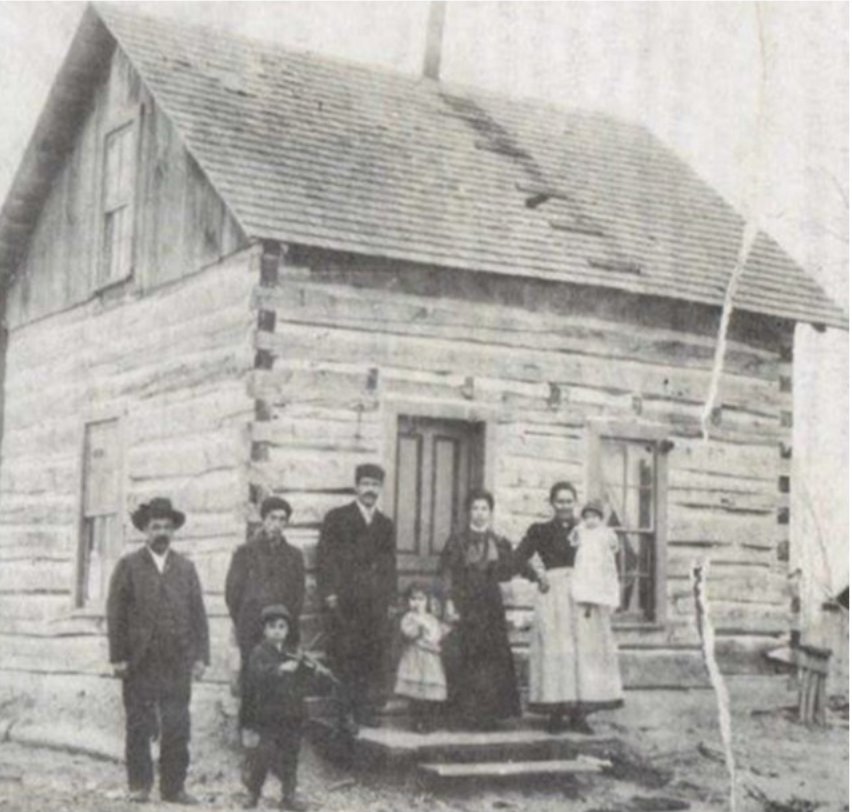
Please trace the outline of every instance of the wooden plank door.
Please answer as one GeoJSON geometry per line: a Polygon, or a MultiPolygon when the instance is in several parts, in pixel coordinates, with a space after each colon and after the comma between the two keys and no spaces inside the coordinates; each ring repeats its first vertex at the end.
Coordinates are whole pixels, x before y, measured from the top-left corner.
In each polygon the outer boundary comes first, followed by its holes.
{"type": "Polygon", "coordinates": [[[464,499],[471,488],[481,486],[483,478],[483,446],[484,428],[481,423],[403,415],[399,417],[397,437],[395,499],[394,509],[397,532],[397,552],[401,589],[412,578],[427,577],[436,570],[439,556],[448,537],[455,526],[464,519],[464,499]]]}

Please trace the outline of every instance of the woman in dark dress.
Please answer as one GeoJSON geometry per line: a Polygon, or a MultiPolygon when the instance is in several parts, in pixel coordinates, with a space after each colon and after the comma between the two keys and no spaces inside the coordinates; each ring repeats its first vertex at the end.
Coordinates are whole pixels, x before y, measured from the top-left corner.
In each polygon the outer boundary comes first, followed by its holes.
{"type": "Polygon", "coordinates": [[[480,728],[493,727],[498,720],[520,715],[520,704],[512,655],[509,643],[500,582],[509,580],[514,572],[511,544],[491,530],[491,517],[494,505],[493,496],[486,491],[473,491],[467,499],[469,525],[449,537],[441,557],[440,571],[446,593],[451,601],[447,615],[457,617],[453,662],[447,664],[449,699],[452,710],[465,724],[480,728]]]}

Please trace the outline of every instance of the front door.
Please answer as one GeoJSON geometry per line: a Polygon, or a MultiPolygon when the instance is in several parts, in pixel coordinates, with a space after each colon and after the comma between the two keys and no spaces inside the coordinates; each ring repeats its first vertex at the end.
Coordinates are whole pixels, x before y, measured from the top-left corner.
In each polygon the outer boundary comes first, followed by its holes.
{"type": "Polygon", "coordinates": [[[394,509],[397,534],[397,556],[401,590],[414,578],[429,579],[436,570],[440,554],[453,528],[463,519],[465,497],[470,488],[481,487],[483,481],[484,427],[482,423],[401,415],[398,419],[397,433],[395,499],[394,509]]]}

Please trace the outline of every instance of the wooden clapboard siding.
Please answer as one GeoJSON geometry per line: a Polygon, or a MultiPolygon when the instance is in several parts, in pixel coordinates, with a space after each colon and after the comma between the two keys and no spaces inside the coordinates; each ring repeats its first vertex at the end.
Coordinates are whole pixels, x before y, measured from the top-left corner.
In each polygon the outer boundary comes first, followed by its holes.
{"type": "Polygon", "coordinates": [[[160,493],[170,496],[189,517],[174,546],[196,560],[215,626],[218,678],[223,679],[229,624],[221,597],[226,566],[232,550],[245,536],[250,424],[255,409],[246,384],[253,365],[251,293],[254,281],[250,273],[251,249],[153,290],[143,297],[104,302],[92,299],[55,315],[11,328],[9,332],[6,423],[0,455],[0,632],[4,653],[0,668],[25,668],[47,673],[60,668],[81,673],[106,673],[102,620],[97,605],[80,613],[72,610],[81,504],[81,467],[85,422],[117,417],[123,438],[121,550],[131,551],[139,537],[127,518],[132,505],[160,493]]]}
{"type": "MultiPolygon", "coordinates": [[[[189,153],[171,122],[159,108],[120,49],[115,49],[79,124],[73,144],[55,177],[9,295],[7,321],[14,328],[85,302],[98,293],[97,279],[101,269],[102,222],[102,167],[104,138],[121,121],[131,122],[136,129],[138,161],[132,210],[134,229],[132,280],[110,294],[151,289],[219,261],[247,244],[242,231],[189,153]]],[[[58,335],[44,338],[59,343],[58,335]]]]}
{"type": "MultiPolygon", "coordinates": [[[[351,498],[351,470],[360,461],[389,458],[388,438],[382,415],[390,402],[421,403],[430,415],[480,407],[490,416],[495,460],[490,484],[497,496],[496,523],[501,531],[517,542],[530,522],[549,516],[548,489],[555,479],[570,479],[585,498],[588,449],[587,420],[605,417],[663,424],[674,445],[668,456],[668,621],[665,628],[619,629],[624,645],[666,652],[673,646],[698,647],[689,572],[695,560],[711,560],[709,592],[720,629],[720,646],[740,662],[787,627],[788,615],[785,569],[777,560],[779,447],[790,435],[782,423],[779,378],[785,368],[780,349],[787,328],[773,321],[760,330],[744,322],[735,325],[718,401],[722,408],[705,443],[700,419],[708,387],[714,346],[713,318],[696,310],[688,323],[673,310],[652,307],[656,320],[650,324],[637,303],[590,301],[590,296],[547,298],[555,288],[528,282],[521,287],[514,280],[484,283],[432,269],[429,281],[405,268],[370,272],[359,265],[316,258],[300,265],[298,251],[281,269],[277,283],[256,288],[254,308],[275,314],[274,328],[256,331],[255,347],[273,360],[251,377],[251,391],[272,409],[271,419],[253,424],[252,439],[265,450],[252,464],[250,478],[262,488],[287,494],[295,504],[293,523],[305,533],[299,541],[310,552],[325,512],[351,498]]],[[[515,646],[525,647],[533,589],[516,580],[505,592],[515,646]]],[[[643,682],[632,659],[627,680],[643,682]]]]}

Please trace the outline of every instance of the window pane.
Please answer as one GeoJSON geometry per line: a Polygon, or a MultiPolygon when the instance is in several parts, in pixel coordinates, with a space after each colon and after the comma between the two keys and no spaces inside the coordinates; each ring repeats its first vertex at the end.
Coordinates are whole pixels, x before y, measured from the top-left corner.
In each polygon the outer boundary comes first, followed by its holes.
{"type": "Polygon", "coordinates": [[[655,618],[655,601],[656,487],[656,444],[645,441],[610,437],[601,439],[600,452],[601,465],[600,474],[604,496],[613,510],[608,522],[619,529],[620,548],[617,558],[621,590],[620,618],[645,622],[655,618]]]}
{"type": "MultiPolygon", "coordinates": [[[[606,439],[601,442],[601,472],[603,482],[607,484],[612,491],[620,494],[625,486],[626,450],[626,443],[606,439]]],[[[617,501],[621,504],[621,498],[617,501]]]]}
{"type": "Polygon", "coordinates": [[[86,427],[85,446],[84,516],[90,517],[117,513],[120,507],[120,453],[118,437],[118,420],[110,420],[90,424],[86,427]]]}
{"type": "Polygon", "coordinates": [[[81,545],[79,584],[77,605],[84,606],[104,598],[109,572],[110,551],[114,544],[113,534],[117,525],[115,515],[90,517],[84,521],[83,534],[81,545]]]}
{"type": "Polygon", "coordinates": [[[639,442],[630,442],[625,445],[626,453],[626,485],[636,487],[650,487],[653,480],[654,456],[654,448],[652,444],[639,442]]]}
{"type": "Polygon", "coordinates": [[[601,455],[601,469],[603,493],[613,511],[612,521],[615,525],[631,529],[654,529],[654,514],[655,450],[653,444],[612,438],[602,440],[601,455]]]}
{"type": "Polygon", "coordinates": [[[105,220],[104,245],[104,271],[102,277],[102,283],[124,279],[129,275],[131,266],[132,236],[130,208],[124,207],[107,214],[105,220]]]}
{"type": "Polygon", "coordinates": [[[119,170],[121,157],[120,152],[121,141],[113,136],[108,136],[106,141],[105,150],[104,175],[104,210],[108,211],[120,204],[119,187],[119,170]]]}
{"type": "Polygon", "coordinates": [[[115,253],[117,248],[117,236],[116,234],[117,216],[120,216],[121,210],[107,214],[105,218],[104,227],[104,239],[102,269],[100,275],[100,279],[101,283],[107,281],[113,277],[113,269],[115,253]]]}
{"type": "Polygon", "coordinates": [[[128,205],[131,201],[134,183],[135,155],[135,130],[133,124],[129,124],[109,134],[105,142],[104,169],[104,211],[108,212],[117,207],[128,205]]]}
{"type": "Polygon", "coordinates": [[[652,620],[654,616],[654,562],[653,557],[655,538],[652,534],[619,533],[620,549],[617,557],[619,576],[621,584],[621,603],[620,612],[623,617],[641,620],[652,620]]]}

